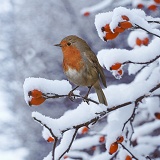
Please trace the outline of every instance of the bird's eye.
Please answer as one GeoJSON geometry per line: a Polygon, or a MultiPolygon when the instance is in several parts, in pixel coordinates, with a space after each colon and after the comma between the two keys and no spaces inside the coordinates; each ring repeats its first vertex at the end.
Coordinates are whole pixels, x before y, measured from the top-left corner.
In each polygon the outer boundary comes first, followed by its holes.
{"type": "Polygon", "coordinates": [[[66,44],[69,46],[72,44],[69,42],[66,44]]]}

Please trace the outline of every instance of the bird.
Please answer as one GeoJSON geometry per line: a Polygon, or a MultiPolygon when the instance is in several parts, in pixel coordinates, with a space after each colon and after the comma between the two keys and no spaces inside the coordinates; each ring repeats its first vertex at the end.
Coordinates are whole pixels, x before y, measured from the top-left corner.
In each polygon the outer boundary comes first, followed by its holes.
{"type": "Polygon", "coordinates": [[[86,100],[92,87],[94,88],[96,93],[98,97],[99,103],[103,104],[107,106],[108,104],[105,96],[102,90],[100,83],[100,81],[103,83],[104,87],[108,87],[106,85],[106,79],[102,68],[95,54],[91,49],[85,40],[75,35],[70,35],[64,38],[63,38],[59,44],[55,44],[54,46],[56,46],[61,47],[61,48],[63,55],[63,61],[62,65],[64,73],[69,81],[76,85],[76,87],[70,91],[68,95],[71,96],[73,95],[73,91],[79,87],[80,86],[84,86],[88,87],[88,92],[84,97],[86,100]]]}

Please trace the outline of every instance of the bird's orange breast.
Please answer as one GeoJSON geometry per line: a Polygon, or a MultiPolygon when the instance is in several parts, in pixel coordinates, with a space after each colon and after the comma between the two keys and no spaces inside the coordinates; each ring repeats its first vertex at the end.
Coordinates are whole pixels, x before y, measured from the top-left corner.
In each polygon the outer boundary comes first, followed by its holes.
{"type": "Polygon", "coordinates": [[[78,71],[79,71],[83,68],[84,64],[82,57],[79,50],[75,47],[73,46],[67,46],[62,48],[63,56],[63,67],[64,71],[68,71],[69,68],[74,69],[78,71]]]}

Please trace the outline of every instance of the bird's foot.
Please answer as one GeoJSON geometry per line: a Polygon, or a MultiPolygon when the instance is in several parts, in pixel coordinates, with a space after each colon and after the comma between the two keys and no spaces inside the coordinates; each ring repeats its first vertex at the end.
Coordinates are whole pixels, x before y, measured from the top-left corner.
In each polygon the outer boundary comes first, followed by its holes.
{"type": "Polygon", "coordinates": [[[69,99],[72,101],[74,101],[75,97],[74,93],[72,92],[74,91],[70,91],[68,94],[69,99]]]}
{"type": "Polygon", "coordinates": [[[87,94],[83,97],[83,101],[87,103],[89,106],[88,94],[87,94]]]}

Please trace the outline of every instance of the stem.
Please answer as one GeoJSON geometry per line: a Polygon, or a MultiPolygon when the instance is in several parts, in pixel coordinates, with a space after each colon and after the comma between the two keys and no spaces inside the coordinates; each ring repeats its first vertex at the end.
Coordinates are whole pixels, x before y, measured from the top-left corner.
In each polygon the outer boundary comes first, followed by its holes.
{"type": "Polygon", "coordinates": [[[53,144],[52,153],[52,160],[54,160],[55,155],[55,151],[58,139],[57,137],[54,137],[55,141],[53,144]]]}
{"type": "Polygon", "coordinates": [[[147,32],[148,33],[153,35],[159,38],[160,38],[160,36],[154,33],[153,33],[142,27],[137,24],[134,25],[136,25],[136,29],[140,28],[141,29],[147,32]]]}
{"type": "Polygon", "coordinates": [[[122,144],[120,143],[121,146],[127,151],[131,154],[134,159],[138,160],[138,158],[136,158],[132,152],[122,144]]]}
{"type": "Polygon", "coordinates": [[[64,152],[59,158],[59,160],[64,156],[67,151],[68,153],[74,140],[77,134],[77,132],[79,128],[77,128],[77,130],[76,128],[70,143],[67,149],[66,148],[66,152],[65,150],[64,152]]]}

